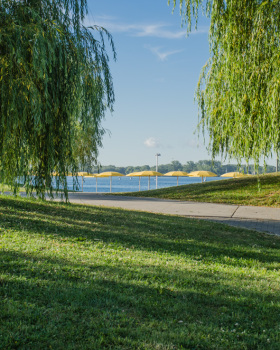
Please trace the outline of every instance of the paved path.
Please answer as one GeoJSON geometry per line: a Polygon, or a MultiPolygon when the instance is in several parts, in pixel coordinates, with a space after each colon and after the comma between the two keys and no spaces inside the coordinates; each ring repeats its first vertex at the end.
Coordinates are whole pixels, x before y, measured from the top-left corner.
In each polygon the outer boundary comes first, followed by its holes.
{"type": "Polygon", "coordinates": [[[80,193],[69,193],[69,198],[70,202],[74,203],[121,208],[125,209],[142,211],[191,217],[221,222],[229,225],[241,227],[267,233],[280,235],[280,208],[254,207],[223,204],[207,203],[181,201],[150,198],[128,197],[95,193],[78,192],[80,193]]]}

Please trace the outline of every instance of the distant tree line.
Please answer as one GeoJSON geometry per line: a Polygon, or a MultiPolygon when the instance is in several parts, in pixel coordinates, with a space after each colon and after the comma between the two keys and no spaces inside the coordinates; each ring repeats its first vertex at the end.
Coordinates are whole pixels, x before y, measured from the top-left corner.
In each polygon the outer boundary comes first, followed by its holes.
{"type": "MultiPolygon", "coordinates": [[[[177,159],[168,164],[160,164],[158,167],[158,171],[164,174],[171,171],[184,171],[189,173],[193,171],[202,170],[211,171],[215,173],[219,176],[225,173],[230,172],[238,171],[251,174],[257,173],[253,165],[243,165],[229,164],[223,165],[220,161],[202,160],[196,162],[192,161],[188,161],[184,164],[181,164],[177,159]]],[[[93,168],[85,169],[87,171],[91,173],[98,173],[108,171],[112,171],[119,172],[123,174],[128,174],[133,172],[137,172],[147,170],[156,170],[155,166],[150,167],[149,165],[137,166],[118,167],[113,165],[100,165],[93,168]]],[[[267,164],[265,168],[260,166],[258,170],[259,173],[268,173],[276,171],[276,167],[267,164]]]]}

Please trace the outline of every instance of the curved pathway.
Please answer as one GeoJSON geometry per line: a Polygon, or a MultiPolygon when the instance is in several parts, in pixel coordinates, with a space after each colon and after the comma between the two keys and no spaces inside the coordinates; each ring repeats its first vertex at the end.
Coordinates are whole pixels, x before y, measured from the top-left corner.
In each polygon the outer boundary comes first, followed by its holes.
{"type": "Polygon", "coordinates": [[[230,225],[236,226],[267,233],[280,235],[280,208],[257,207],[210,203],[191,202],[161,199],[111,195],[98,193],[80,192],[69,193],[69,202],[82,204],[121,208],[131,210],[144,211],[148,212],[192,217],[220,222],[230,225]]]}

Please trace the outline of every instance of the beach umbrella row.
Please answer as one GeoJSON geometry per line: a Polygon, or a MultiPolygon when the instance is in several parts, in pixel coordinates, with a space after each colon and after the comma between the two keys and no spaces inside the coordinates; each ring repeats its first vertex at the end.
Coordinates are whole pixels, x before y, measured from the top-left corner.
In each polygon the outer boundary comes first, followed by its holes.
{"type": "MultiPolygon", "coordinates": [[[[177,187],[178,185],[178,179],[180,176],[201,177],[201,182],[203,182],[204,178],[209,177],[217,177],[217,174],[214,173],[209,171],[196,171],[189,173],[182,171],[172,171],[165,174],[163,174],[153,171],[143,171],[141,172],[134,172],[126,175],[126,176],[135,177],[139,176],[139,192],[140,190],[140,180],[142,176],[149,176],[149,180],[148,189],[150,189],[150,176],[176,176],[177,178],[177,187]]],[[[220,176],[225,177],[239,177],[250,176],[248,173],[248,175],[236,172],[234,173],[227,173],[220,176]]]]}
{"type": "Polygon", "coordinates": [[[110,172],[105,172],[97,174],[90,174],[85,177],[95,177],[96,179],[96,193],[97,191],[97,178],[102,177],[110,177],[110,192],[112,192],[112,177],[118,176],[116,177],[124,176],[124,175],[118,172],[114,172],[108,171],[110,172]]]}
{"type": "MultiPolygon", "coordinates": [[[[112,189],[112,177],[115,176],[119,176],[117,177],[124,176],[124,175],[118,172],[105,172],[98,174],[92,174],[85,172],[78,172],[77,175],[82,177],[82,192],[83,190],[83,178],[90,178],[95,177],[96,179],[96,193],[97,191],[97,178],[100,177],[110,177],[110,193],[112,189]]],[[[55,172],[52,174],[55,176],[59,176],[59,174],[55,172]]],[[[74,175],[70,173],[69,176],[74,175]]]]}
{"type": "Polygon", "coordinates": [[[154,171],[144,171],[140,172],[135,172],[125,175],[131,177],[135,177],[139,176],[139,192],[140,190],[141,177],[149,176],[148,186],[148,190],[150,190],[150,177],[153,176],[177,176],[177,186],[178,184],[178,177],[181,176],[188,176],[188,173],[181,171],[174,171],[164,174],[154,171]]]}
{"type": "MultiPolygon", "coordinates": [[[[148,177],[148,190],[150,190],[150,176],[177,176],[177,187],[178,185],[178,178],[184,176],[197,177],[201,177],[201,182],[203,182],[203,179],[207,177],[214,177],[218,176],[214,173],[209,171],[196,171],[189,173],[182,171],[173,171],[163,174],[159,172],[153,171],[142,171],[138,172],[133,172],[126,175],[126,176],[131,177],[139,177],[139,192],[141,188],[141,177],[148,177]]],[[[82,192],[83,190],[83,177],[88,178],[92,177],[96,178],[96,193],[97,191],[97,179],[100,177],[110,177],[110,192],[112,192],[112,177],[120,177],[125,175],[118,172],[107,171],[109,172],[105,172],[97,174],[90,174],[86,172],[78,172],[77,175],[82,177],[82,192]]],[[[239,172],[224,173],[221,177],[230,177],[237,178],[247,176],[252,176],[248,174],[243,174],[239,172]]],[[[59,173],[53,173],[54,176],[59,176],[59,173]]]]}
{"type": "Polygon", "coordinates": [[[139,176],[139,190],[140,192],[141,177],[147,177],[149,178],[148,183],[148,190],[150,190],[150,177],[153,176],[162,176],[164,175],[160,173],[155,171],[142,171],[140,172],[134,172],[126,175],[126,176],[131,177],[135,177],[139,176]]]}

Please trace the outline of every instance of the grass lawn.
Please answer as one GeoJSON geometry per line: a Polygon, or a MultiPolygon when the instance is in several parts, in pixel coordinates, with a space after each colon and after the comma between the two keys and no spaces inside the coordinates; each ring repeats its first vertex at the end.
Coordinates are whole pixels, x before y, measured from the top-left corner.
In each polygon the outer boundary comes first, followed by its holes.
{"type": "Polygon", "coordinates": [[[0,349],[74,349],[118,349],[122,350],[131,349],[210,349],[271,349],[280,350],[280,237],[267,235],[214,223],[178,217],[106,208],[43,202],[32,200],[0,196],[0,349]]]}
{"type": "MultiPolygon", "coordinates": [[[[0,192],[11,192],[9,191],[13,192],[13,191],[10,186],[9,186],[5,184],[0,183],[0,192]]],[[[22,186],[20,186],[18,190],[20,192],[25,192],[25,188],[22,186]]]]}
{"type": "Polygon", "coordinates": [[[272,175],[260,175],[258,182],[258,177],[254,176],[246,178],[242,178],[230,179],[193,184],[147,191],[124,193],[118,193],[118,195],[122,195],[138,197],[149,197],[171,199],[190,201],[224,203],[243,205],[276,207],[280,207],[280,175],[270,174],[272,175]]]}

